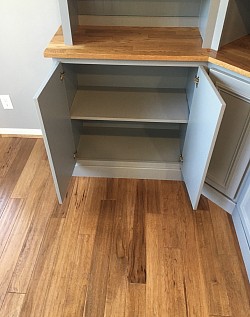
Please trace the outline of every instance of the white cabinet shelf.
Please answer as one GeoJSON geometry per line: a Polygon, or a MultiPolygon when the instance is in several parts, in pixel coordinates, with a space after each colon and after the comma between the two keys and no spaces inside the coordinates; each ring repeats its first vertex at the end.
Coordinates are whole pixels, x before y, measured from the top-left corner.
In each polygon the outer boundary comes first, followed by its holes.
{"type": "Polygon", "coordinates": [[[136,89],[113,89],[108,88],[100,90],[98,89],[86,90],[78,90],[75,96],[71,110],[71,119],[96,120],[129,121],[146,122],[188,123],[188,106],[186,96],[186,92],[183,90],[172,92],[166,89],[157,90],[155,89],[142,90],[136,89]]]}

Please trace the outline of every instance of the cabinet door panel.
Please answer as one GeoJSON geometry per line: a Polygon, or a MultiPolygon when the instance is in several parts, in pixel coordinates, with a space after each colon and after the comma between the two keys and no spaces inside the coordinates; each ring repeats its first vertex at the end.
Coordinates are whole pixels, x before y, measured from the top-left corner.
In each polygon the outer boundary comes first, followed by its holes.
{"type": "Polygon", "coordinates": [[[211,160],[208,171],[206,182],[231,199],[235,200],[239,186],[246,170],[249,161],[250,153],[250,79],[248,82],[242,79],[215,69],[210,69],[210,75],[217,89],[227,104],[211,160]]]}
{"type": "Polygon", "coordinates": [[[193,208],[197,209],[198,204],[208,167],[216,139],[223,114],[225,108],[225,104],[203,67],[200,67],[198,71],[199,83],[194,89],[194,95],[189,117],[189,122],[187,128],[183,150],[183,159],[182,172],[193,208]]]}
{"type": "Polygon", "coordinates": [[[72,175],[75,164],[73,155],[75,149],[68,104],[66,91],[64,82],[60,80],[60,76],[63,71],[62,65],[57,63],[54,67],[51,73],[34,98],[35,102],[36,102],[43,132],[44,140],[47,153],[57,194],[59,202],[61,204],[64,196],[65,196],[70,179],[72,175]]]}

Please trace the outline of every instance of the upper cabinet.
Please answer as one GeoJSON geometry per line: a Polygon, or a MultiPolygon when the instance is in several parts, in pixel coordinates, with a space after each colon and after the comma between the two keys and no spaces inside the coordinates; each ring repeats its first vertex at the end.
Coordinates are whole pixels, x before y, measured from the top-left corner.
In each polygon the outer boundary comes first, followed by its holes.
{"type": "Polygon", "coordinates": [[[189,28],[196,28],[201,39],[202,47],[207,48],[217,49],[219,45],[225,17],[229,0],[179,0],[175,1],[169,0],[159,0],[155,1],[149,0],[78,0],[59,0],[62,22],[64,40],[66,45],[74,45],[74,34],[81,32],[85,32],[84,27],[93,26],[99,26],[104,27],[108,26],[127,27],[166,27],[189,28]]]}
{"type": "Polygon", "coordinates": [[[220,47],[231,42],[237,40],[246,35],[250,34],[250,0],[230,0],[226,16],[220,43],[220,47]]]}

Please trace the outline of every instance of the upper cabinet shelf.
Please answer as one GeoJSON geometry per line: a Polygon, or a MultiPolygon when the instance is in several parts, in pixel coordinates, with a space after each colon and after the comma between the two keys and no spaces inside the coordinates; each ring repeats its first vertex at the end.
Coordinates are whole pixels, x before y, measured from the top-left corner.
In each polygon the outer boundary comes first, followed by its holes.
{"type": "MultiPolygon", "coordinates": [[[[62,25],[64,40],[66,45],[73,45],[78,41],[80,32],[84,36],[84,29],[78,26],[91,26],[144,27],[171,27],[198,28],[201,40],[201,48],[211,48],[216,50],[218,48],[226,12],[229,0],[178,0],[174,1],[166,0],[160,0],[156,1],[150,0],[90,0],[59,0],[62,21],[62,25]]],[[[122,29],[118,28],[118,32],[122,29]]],[[[120,36],[124,35],[121,32],[120,36]]]]}

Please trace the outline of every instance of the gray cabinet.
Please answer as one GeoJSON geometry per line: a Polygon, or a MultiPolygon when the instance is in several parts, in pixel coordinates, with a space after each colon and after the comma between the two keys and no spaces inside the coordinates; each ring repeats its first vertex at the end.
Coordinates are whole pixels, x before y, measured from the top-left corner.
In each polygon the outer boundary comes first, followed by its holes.
{"type": "Polygon", "coordinates": [[[72,45],[74,35],[79,25],[116,26],[131,26],[154,27],[196,27],[199,29],[204,48],[218,49],[225,16],[228,4],[228,0],[212,1],[214,0],[184,0],[168,1],[159,0],[155,1],[151,0],[107,0],[103,1],[97,0],[59,0],[65,44],[72,45]]]}
{"type": "Polygon", "coordinates": [[[248,275],[249,280],[250,282],[250,169],[248,175],[242,185],[240,191],[236,207],[232,215],[234,224],[239,242],[242,253],[243,258],[248,275]]]}
{"type": "Polygon", "coordinates": [[[250,80],[245,80],[215,69],[211,69],[210,76],[222,97],[226,103],[226,108],[218,136],[213,154],[208,171],[206,182],[211,186],[231,200],[236,201],[238,190],[249,163],[250,155],[250,80]]]}
{"type": "MultiPolygon", "coordinates": [[[[199,63],[174,62],[105,60],[70,60],[66,58],[57,64],[35,98],[40,114],[48,154],[59,200],[62,202],[71,175],[90,176],[150,178],[165,179],[184,179],[194,208],[196,209],[205,178],[208,184],[226,197],[234,201],[249,159],[249,83],[215,70],[210,71],[217,88],[216,89],[203,68],[199,68],[199,63]],[[224,98],[228,105],[213,155],[212,154],[225,106],[224,98]],[[231,128],[232,115],[235,119],[231,128]]],[[[249,33],[250,23],[248,18],[249,0],[179,0],[175,1],[129,0],[59,0],[65,44],[72,45],[75,33],[84,32],[84,25],[113,26],[112,30],[116,31],[115,26],[164,27],[177,27],[198,28],[202,39],[202,47],[217,50],[219,46],[249,33]],[[235,32],[229,30],[232,24],[235,32]],[[240,26],[235,26],[240,20],[240,26]]]]}
{"type": "Polygon", "coordinates": [[[118,65],[56,64],[53,71],[42,86],[35,98],[37,103],[43,128],[46,146],[58,196],[60,202],[62,202],[71,175],[88,176],[123,177],[169,179],[184,179],[194,209],[196,210],[225,106],[224,102],[203,67],[166,67],[163,62],[161,67],[138,62],[138,65],[118,65]],[[196,83],[193,82],[195,73],[196,83]]]}

